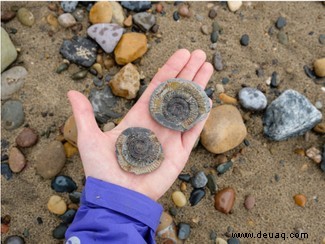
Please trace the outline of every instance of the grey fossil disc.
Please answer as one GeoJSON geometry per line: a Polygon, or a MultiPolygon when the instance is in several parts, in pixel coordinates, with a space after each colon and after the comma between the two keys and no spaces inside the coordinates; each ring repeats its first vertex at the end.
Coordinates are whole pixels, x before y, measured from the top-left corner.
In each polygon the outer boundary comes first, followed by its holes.
{"type": "Polygon", "coordinates": [[[118,138],[116,142],[116,151],[118,162],[123,170],[137,174],[143,174],[148,173],[153,171],[159,167],[164,158],[162,147],[160,143],[154,133],[150,130],[145,128],[137,127],[132,127],[123,131],[118,138]]]}
{"type": "Polygon", "coordinates": [[[175,130],[184,132],[192,128],[197,123],[207,117],[208,112],[211,110],[209,99],[202,88],[194,82],[179,78],[173,78],[175,79],[170,79],[164,82],[157,87],[152,94],[149,103],[149,109],[152,116],[157,122],[165,127],[175,130]]]}

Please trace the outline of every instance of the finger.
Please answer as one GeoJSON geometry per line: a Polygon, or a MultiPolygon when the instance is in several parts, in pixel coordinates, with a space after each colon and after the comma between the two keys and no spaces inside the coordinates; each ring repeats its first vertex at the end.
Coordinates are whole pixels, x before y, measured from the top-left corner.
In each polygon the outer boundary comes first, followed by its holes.
{"type": "Polygon", "coordinates": [[[205,62],[201,67],[195,76],[193,80],[195,82],[203,88],[201,89],[205,89],[206,86],[210,79],[213,72],[213,67],[211,63],[207,62],[205,62]]]}
{"type": "Polygon", "coordinates": [[[182,70],[178,75],[177,77],[189,80],[192,80],[195,76],[198,71],[204,63],[206,59],[206,53],[201,50],[196,50],[192,52],[190,59],[183,69],[182,70]]]}
{"type": "Polygon", "coordinates": [[[98,126],[95,119],[93,110],[91,105],[89,101],[84,95],[79,92],[75,91],[69,91],[68,93],[68,97],[71,104],[77,127],[78,133],[80,135],[85,132],[95,132],[99,130],[98,126]]]}

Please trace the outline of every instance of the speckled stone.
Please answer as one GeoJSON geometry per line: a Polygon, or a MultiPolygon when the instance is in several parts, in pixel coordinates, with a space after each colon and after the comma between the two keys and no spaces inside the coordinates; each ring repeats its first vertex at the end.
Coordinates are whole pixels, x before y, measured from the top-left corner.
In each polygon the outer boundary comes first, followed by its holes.
{"type": "Polygon", "coordinates": [[[146,32],[147,31],[149,31],[156,22],[156,19],[154,15],[150,13],[145,12],[141,12],[133,15],[133,20],[134,24],[135,24],[140,27],[140,29],[146,32]]]}
{"type": "Polygon", "coordinates": [[[20,66],[15,66],[1,74],[1,99],[4,100],[9,99],[11,96],[22,88],[25,82],[26,77],[28,73],[26,69],[24,67],[20,66]]]}
{"type": "Polygon", "coordinates": [[[190,225],[186,223],[181,223],[183,222],[179,223],[178,228],[178,238],[181,240],[185,240],[189,237],[191,228],[190,229],[190,225]]]}
{"type": "Polygon", "coordinates": [[[26,161],[25,157],[20,150],[15,147],[12,147],[9,154],[9,166],[12,171],[12,172],[17,173],[21,172],[25,167],[26,165],[26,161]]]}
{"type": "Polygon", "coordinates": [[[61,6],[64,12],[71,13],[75,10],[78,4],[78,1],[61,1],[61,6]]]}
{"type": "Polygon", "coordinates": [[[11,40],[8,34],[4,28],[2,26],[1,28],[1,72],[3,72],[17,57],[17,53],[16,49],[11,40]]]}
{"type": "Polygon", "coordinates": [[[235,199],[235,192],[233,188],[229,187],[227,187],[222,190],[218,191],[218,192],[215,196],[215,209],[221,212],[227,214],[231,211],[234,205],[235,199]]]}
{"type": "Polygon", "coordinates": [[[241,89],[238,95],[239,101],[243,107],[249,110],[258,111],[265,109],[267,105],[267,100],[264,94],[259,90],[255,88],[246,87],[242,89],[241,89]]]}
{"type": "Polygon", "coordinates": [[[3,104],[1,110],[1,118],[3,127],[7,130],[12,130],[16,129],[21,126],[24,122],[25,117],[24,114],[23,106],[21,102],[17,100],[9,100],[3,104]]]}
{"type": "Polygon", "coordinates": [[[16,138],[16,144],[20,147],[25,148],[30,147],[36,144],[38,140],[38,136],[34,129],[28,128],[24,128],[18,135],[16,138]]]}

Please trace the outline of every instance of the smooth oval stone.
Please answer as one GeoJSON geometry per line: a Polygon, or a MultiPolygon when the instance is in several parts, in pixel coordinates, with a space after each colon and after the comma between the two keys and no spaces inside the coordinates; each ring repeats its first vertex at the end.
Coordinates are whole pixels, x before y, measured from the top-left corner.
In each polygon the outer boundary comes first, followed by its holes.
{"type": "Polygon", "coordinates": [[[208,88],[207,88],[204,90],[206,94],[209,98],[212,98],[213,92],[214,94],[214,89],[210,87],[208,88]]]}
{"type": "Polygon", "coordinates": [[[180,174],[178,177],[178,179],[186,182],[190,182],[191,177],[190,174],[180,174]]]}
{"type": "Polygon", "coordinates": [[[172,199],[174,203],[177,207],[182,207],[186,205],[187,201],[185,195],[180,191],[176,191],[172,193],[172,199]]]}
{"type": "Polygon", "coordinates": [[[189,201],[191,205],[191,206],[195,206],[196,205],[202,200],[205,195],[206,194],[204,189],[200,188],[196,189],[194,189],[191,193],[189,200],[189,201]]]}
{"type": "Polygon", "coordinates": [[[301,207],[305,207],[307,200],[306,196],[302,194],[298,194],[294,196],[294,200],[297,205],[301,207]]]}
{"type": "Polygon", "coordinates": [[[176,231],[176,227],[171,216],[166,212],[163,212],[160,218],[160,222],[157,228],[157,230],[156,232],[158,237],[160,237],[166,244],[169,243],[179,243],[180,240],[178,240],[176,231]]]}
{"type": "Polygon", "coordinates": [[[132,11],[137,12],[143,12],[151,8],[151,1],[121,1],[121,5],[125,8],[132,11]]]}
{"type": "Polygon", "coordinates": [[[77,23],[75,19],[72,14],[68,13],[63,13],[65,14],[61,14],[58,18],[58,21],[61,26],[65,28],[71,27],[72,26],[76,24],[77,23]]]}
{"type": "Polygon", "coordinates": [[[53,230],[52,235],[55,239],[63,239],[65,238],[65,234],[68,228],[68,225],[65,223],[61,223],[53,230]]]}
{"type": "Polygon", "coordinates": [[[24,67],[20,66],[16,66],[6,71],[1,74],[1,99],[4,100],[8,99],[12,96],[11,95],[20,90],[24,84],[25,80],[26,77],[28,73],[26,69],[24,67]]]}
{"type": "Polygon", "coordinates": [[[12,178],[12,174],[13,175],[8,163],[3,163],[2,161],[1,166],[1,175],[3,175],[4,176],[6,180],[10,180],[12,178]]]}
{"type": "Polygon", "coordinates": [[[220,174],[222,174],[226,172],[227,171],[232,167],[233,163],[234,162],[231,161],[218,165],[217,170],[220,174]]]}
{"type": "Polygon", "coordinates": [[[221,54],[218,52],[217,51],[214,55],[213,61],[214,67],[216,71],[220,71],[223,70],[223,66],[221,54]]]}
{"type": "Polygon", "coordinates": [[[240,243],[239,239],[235,238],[231,238],[227,240],[227,243],[230,244],[240,244],[240,243]]]}
{"type": "Polygon", "coordinates": [[[280,79],[278,73],[274,71],[273,73],[272,71],[271,80],[270,86],[273,88],[277,88],[278,87],[280,83],[280,79]]]}
{"type": "Polygon", "coordinates": [[[243,46],[248,46],[249,44],[249,40],[250,42],[249,36],[246,34],[245,34],[241,37],[240,42],[240,44],[243,46]]]}
{"type": "Polygon", "coordinates": [[[83,70],[79,71],[71,75],[71,78],[74,80],[79,80],[83,79],[87,76],[88,72],[88,70],[83,70]]]}
{"type": "MultiPolygon", "coordinates": [[[[123,23],[126,17],[123,9],[121,5],[117,2],[111,1],[112,11],[112,23],[115,23],[121,26],[123,26],[123,23]]],[[[131,14],[130,16],[132,17],[131,14]]]]}
{"type": "Polygon", "coordinates": [[[325,58],[320,58],[322,59],[318,59],[314,62],[313,66],[314,64],[314,70],[317,76],[320,77],[325,77],[325,58]]]}
{"type": "Polygon", "coordinates": [[[178,12],[180,16],[185,17],[190,17],[190,13],[189,8],[187,4],[183,4],[181,3],[178,8],[178,12]]]}
{"type": "Polygon", "coordinates": [[[76,212],[76,210],[72,209],[67,210],[63,215],[59,216],[59,217],[64,223],[68,224],[72,223],[73,220],[75,216],[76,212]]]}
{"type": "Polygon", "coordinates": [[[16,235],[11,235],[13,236],[9,236],[4,240],[4,244],[25,244],[25,240],[21,237],[16,235]]]}
{"type": "Polygon", "coordinates": [[[213,195],[217,192],[218,188],[218,185],[217,187],[215,176],[212,174],[211,174],[207,175],[207,177],[208,181],[207,186],[211,193],[211,195],[213,195]]]}
{"type": "Polygon", "coordinates": [[[226,242],[225,240],[221,238],[217,238],[216,241],[216,243],[214,244],[227,244],[227,240],[226,242]]]}
{"type": "Polygon", "coordinates": [[[17,173],[21,172],[26,165],[26,161],[25,157],[21,152],[20,150],[15,147],[12,147],[9,154],[9,165],[12,172],[17,173]]]}
{"type": "Polygon", "coordinates": [[[1,111],[2,120],[4,128],[7,130],[12,130],[16,129],[21,126],[24,122],[24,115],[23,106],[21,102],[17,100],[9,100],[3,104],[1,111]]]}
{"type": "MultiPolygon", "coordinates": [[[[2,26],[1,28],[1,72],[3,72],[17,57],[17,53],[16,49],[11,40],[8,34],[4,28],[2,26]]],[[[3,97],[3,93],[1,90],[1,94],[3,97]]],[[[3,79],[2,77],[1,75],[1,79],[3,79]]],[[[2,85],[2,80],[1,83],[2,85]]]]}
{"type": "Polygon", "coordinates": [[[33,15],[28,9],[24,8],[20,8],[17,13],[17,17],[21,24],[23,24],[23,25],[31,27],[34,24],[35,20],[34,16],[33,15]]]}
{"type": "Polygon", "coordinates": [[[191,183],[194,188],[202,188],[207,184],[208,180],[204,172],[202,171],[201,171],[196,174],[196,175],[192,177],[191,183]]]}
{"type": "Polygon", "coordinates": [[[217,42],[219,37],[219,33],[217,31],[213,31],[211,34],[211,35],[210,39],[212,43],[216,43],[217,42]]]}
{"type": "Polygon", "coordinates": [[[106,123],[103,127],[103,132],[110,131],[115,128],[115,124],[113,122],[110,122],[106,123]]]}
{"type": "Polygon", "coordinates": [[[83,9],[77,9],[73,11],[72,14],[75,19],[79,22],[82,22],[85,17],[85,13],[83,9]]]}
{"type": "Polygon", "coordinates": [[[277,19],[276,23],[276,27],[279,29],[281,29],[285,26],[286,26],[287,23],[285,18],[281,16],[277,19]]]}
{"type": "Polygon", "coordinates": [[[80,203],[80,201],[82,193],[80,192],[75,191],[70,193],[69,194],[69,198],[71,201],[72,202],[78,204],[80,203]]]}
{"type": "Polygon", "coordinates": [[[173,15],[173,19],[176,21],[178,21],[180,18],[179,12],[178,11],[174,11],[173,15]]]}
{"type": "Polygon", "coordinates": [[[238,95],[239,101],[244,108],[249,110],[258,111],[265,109],[267,105],[267,100],[264,94],[259,90],[254,88],[246,87],[242,89],[241,89],[238,95]]]}
{"type": "Polygon", "coordinates": [[[180,240],[184,240],[188,238],[190,234],[190,229],[191,231],[190,225],[186,223],[179,223],[178,228],[178,237],[180,240]]]}
{"type": "Polygon", "coordinates": [[[67,209],[67,205],[64,200],[64,199],[57,195],[52,195],[49,199],[47,206],[49,211],[52,213],[59,215],[61,215],[65,213],[67,209]]]}
{"type": "Polygon", "coordinates": [[[235,11],[239,10],[242,4],[242,1],[227,1],[228,7],[231,12],[235,12],[235,11]]]}
{"type": "Polygon", "coordinates": [[[112,11],[112,5],[109,3],[111,2],[98,2],[94,4],[90,10],[89,15],[89,20],[92,24],[103,23],[110,23],[112,19],[113,14],[112,11]]]}
{"type": "Polygon", "coordinates": [[[56,70],[56,73],[60,74],[61,73],[69,68],[69,64],[65,63],[63,63],[59,65],[56,70]]]}
{"type": "Polygon", "coordinates": [[[250,195],[246,196],[244,203],[245,208],[248,210],[252,209],[254,207],[255,203],[255,201],[256,201],[254,196],[250,195]]]}
{"type": "Polygon", "coordinates": [[[235,199],[235,192],[233,188],[229,187],[226,188],[218,192],[215,196],[215,209],[223,213],[228,214],[232,209],[234,205],[235,199]]]}
{"type": "Polygon", "coordinates": [[[156,22],[156,19],[154,15],[150,13],[145,12],[141,12],[133,15],[133,20],[134,24],[135,24],[140,27],[140,29],[146,32],[147,31],[149,31],[156,22]]]}
{"type": "Polygon", "coordinates": [[[53,189],[57,192],[72,192],[77,189],[77,185],[76,184],[71,177],[62,175],[58,176],[57,176],[52,180],[51,185],[52,189],[53,189]]]}
{"type": "Polygon", "coordinates": [[[75,11],[76,8],[78,4],[78,1],[61,1],[61,6],[64,12],[71,13],[74,11],[75,11]]]}
{"type": "Polygon", "coordinates": [[[38,140],[38,136],[33,129],[29,128],[24,128],[18,135],[15,140],[17,145],[20,147],[25,148],[30,147],[36,144],[38,140]]]}

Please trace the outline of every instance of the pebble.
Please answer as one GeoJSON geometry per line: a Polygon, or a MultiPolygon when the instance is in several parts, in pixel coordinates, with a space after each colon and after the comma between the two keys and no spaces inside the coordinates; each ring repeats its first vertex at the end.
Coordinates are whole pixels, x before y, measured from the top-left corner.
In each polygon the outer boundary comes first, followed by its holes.
{"type": "Polygon", "coordinates": [[[238,103],[237,99],[228,95],[225,93],[220,93],[219,96],[220,101],[221,101],[226,104],[228,104],[237,105],[238,103]]]}
{"type": "Polygon", "coordinates": [[[322,158],[321,151],[314,147],[312,147],[306,150],[306,156],[311,159],[316,163],[320,163],[322,160],[322,158]]]}
{"type": "Polygon", "coordinates": [[[163,212],[160,218],[160,222],[159,224],[156,232],[158,237],[162,238],[163,242],[166,243],[179,243],[180,241],[177,236],[176,229],[176,227],[173,221],[173,219],[167,212],[163,212]]]}
{"type": "Polygon", "coordinates": [[[235,238],[231,238],[227,240],[227,243],[230,244],[240,244],[240,243],[239,239],[235,238]]]}
{"type": "Polygon", "coordinates": [[[150,13],[145,12],[141,12],[133,15],[133,20],[134,24],[136,24],[141,30],[145,32],[149,31],[152,27],[152,26],[156,24],[156,19],[154,15],[150,13]]]}
{"type": "Polygon", "coordinates": [[[315,103],[315,107],[320,110],[323,108],[323,105],[321,101],[316,101],[315,103]]]}
{"type": "Polygon", "coordinates": [[[88,70],[81,70],[71,75],[71,79],[75,80],[79,80],[83,79],[87,76],[88,72],[88,70]]]}
{"type": "Polygon", "coordinates": [[[133,23],[133,21],[132,17],[133,19],[132,15],[129,15],[124,21],[124,23],[123,21],[124,26],[129,27],[131,27],[133,23]]]}
{"type": "Polygon", "coordinates": [[[302,135],[306,132],[312,128],[322,120],[322,116],[321,112],[316,109],[310,102],[307,98],[296,91],[292,90],[286,90],[276,99],[268,106],[264,115],[263,121],[264,127],[264,134],[270,139],[278,141],[285,140],[293,136],[302,135]]]}
{"type": "Polygon", "coordinates": [[[243,46],[248,46],[249,44],[249,40],[250,42],[249,36],[246,34],[242,35],[242,36],[240,40],[240,44],[243,46]]]}
{"type": "Polygon", "coordinates": [[[216,71],[221,71],[223,70],[223,66],[221,54],[217,51],[217,53],[216,51],[213,57],[213,61],[214,67],[216,71]]]}
{"type": "Polygon", "coordinates": [[[238,95],[238,97],[239,101],[244,108],[250,110],[256,111],[260,111],[266,108],[267,104],[267,99],[263,93],[259,90],[258,89],[249,87],[244,87],[246,88],[241,89],[238,95]]]}
{"type": "Polygon", "coordinates": [[[103,132],[111,131],[111,130],[115,128],[115,124],[113,122],[110,122],[106,123],[103,127],[103,132]]]}
{"type": "Polygon", "coordinates": [[[210,190],[211,194],[212,195],[213,195],[217,192],[218,188],[218,187],[216,183],[216,179],[214,175],[212,174],[208,174],[207,177],[208,181],[207,184],[207,188],[210,190]]]}
{"type": "Polygon", "coordinates": [[[191,184],[193,187],[194,188],[201,188],[205,187],[206,183],[207,185],[208,180],[204,172],[203,171],[199,171],[198,173],[193,176],[191,180],[191,184]]]}
{"type": "Polygon", "coordinates": [[[285,18],[281,16],[277,19],[276,23],[276,27],[280,30],[285,26],[286,26],[287,23],[285,18]]]}
{"type": "Polygon", "coordinates": [[[206,193],[204,189],[202,188],[197,188],[199,189],[194,189],[191,193],[189,200],[189,201],[192,207],[193,206],[194,206],[198,204],[204,197],[206,193]]]}
{"type": "Polygon", "coordinates": [[[271,81],[270,85],[272,88],[276,88],[278,87],[280,83],[280,79],[277,73],[277,72],[274,71],[271,76],[271,81]]]}
{"type": "Polygon", "coordinates": [[[218,173],[223,174],[229,170],[233,165],[233,162],[231,161],[227,161],[229,162],[223,163],[217,166],[217,169],[218,173]]]}
{"type": "Polygon", "coordinates": [[[221,238],[217,238],[216,241],[216,243],[214,244],[227,244],[227,240],[226,242],[225,240],[221,238]]]}
{"type": "Polygon", "coordinates": [[[58,21],[61,26],[65,28],[68,28],[76,24],[77,23],[75,19],[72,14],[68,13],[63,13],[65,14],[61,14],[58,18],[58,21]]]}
{"type": "Polygon", "coordinates": [[[305,207],[307,200],[306,196],[302,194],[298,194],[294,196],[294,200],[297,205],[301,207],[305,207]]]}
{"type": "Polygon", "coordinates": [[[156,24],[155,23],[151,29],[152,34],[153,33],[157,33],[159,29],[160,26],[156,24]]]}
{"type": "Polygon", "coordinates": [[[114,113],[114,109],[116,104],[119,99],[118,97],[114,96],[109,86],[105,86],[104,89],[98,90],[96,89],[92,89],[89,96],[89,100],[92,105],[94,112],[96,120],[101,124],[105,124],[109,119],[115,119],[121,116],[122,115],[115,112],[114,113]]]}
{"type": "Polygon", "coordinates": [[[211,34],[211,35],[210,39],[212,43],[217,43],[219,37],[219,33],[215,31],[214,30],[211,34]]]}
{"type": "Polygon", "coordinates": [[[227,1],[228,7],[231,12],[235,12],[235,11],[239,10],[242,5],[242,1],[227,1]]]}
{"type": "Polygon", "coordinates": [[[229,187],[227,187],[222,190],[218,191],[216,195],[215,196],[215,209],[223,213],[228,214],[232,209],[234,205],[235,199],[235,191],[233,188],[229,187]]]}
{"type": "Polygon", "coordinates": [[[319,39],[319,43],[325,45],[325,34],[320,34],[319,39]]]}
{"type": "Polygon", "coordinates": [[[20,150],[15,147],[12,147],[9,153],[9,166],[12,172],[17,173],[21,172],[25,167],[27,162],[26,161],[25,157],[21,152],[20,150]]]}
{"type": "Polygon", "coordinates": [[[77,129],[75,120],[73,115],[71,115],[66,121],[64,125],[63,132],[64,137],[68,142],[77,147],[77,129]]]}
{"type": "Polygon", "coordinates": [[[208,25],[202,25],[201,28],[201,32],[206,35],[209,35],[211,32],[208,25]]]}
{"type": "Polygon", "coordinates": [[[20,8],[17,13],[17,17],[20,23],[26,26],[28,26],[30,27],[34,24],[35,20],[34,16],[28,9],[24,8],[20,8]]]}
{"type": "Polygon", "coordinates": [[[321,134],[325,134],[325,122],[322,122],[318,124],[313,128],[314,131],[321,134]]]}
{"type": "Polygon", "coordinates": [[[2,10],[1,13],[1,22],[4,22],[5,23],[11,20],[16,16],[16,12],[9,10],[2,10]]]}
{"type": "Polygon", "coordinates": [[[317,78],[315,72],[306,65],[304,65],[303,68],[305,72],[305,73],[308,77],[312,79],[316,79],[317,78]]]}
{"type": "Polygon", "coordinates": [[[48,16],[47,14],[46,20],[48,24],[53,28],[50,29],[56,32],[58,30],[59,24],[59,23],[58,19],[55,14],[51,13],[48,16]]]}
{"type": "Polygon", "coordinates": [[[20,66],[16,66],[6,71],[1,74],[1,99],[4,100],[8,99],[12,96],[11,95],[15,93],[21,89],[25,82],[26,77],[28,73],[26,69],[24,67],[20,66]]]}
{"type": "Polygon", "coordinates": [[[322,59],[318,59],[314,62],[313,66],[314,64],[314,68],[315,74],[319,77],[325,77],[325,58],[320,58],[322,59]]]}
{"type": "Polygon", "coordinates": [[[284,31],[280,31],[277,36],[280,43],[284,45],[288,44],[288,36],[284,31]]]}
{"type": "Polygon", "coordinates": [[[214,19],[217,15],[217,14],[216,10],[212,8],[211,10],[210,8],[209,15],[208,13],[209,18],[214,19]]]}
{"type": "Polygon", "coordinates": [[[186,192],[187,188],[187,184],[185,182],[181,182],[180,187],[180,188],[182,192],[186,192]]]}
{"type": "Polygon", "coordinates": [[[191,229],[189,224],[185,223],[182,223],[182,222],[178,224],[178,238],[181,240],[185,240],[189,237],[191,229]]]}
{"type": "Polygon", "coordinates": [[[38,136],[36,132],[33,129],[29,128],[24,128],[18,135],[16,138],[16,144],[20,147],[25,148],[30,147],[36,144],[38,140],[38,136]]]}
{"type": "Polygon", "coordinates": [[[122,35],[122,37],[119,42],[114,51],[116,63],[120,65],[124,65],[132,62],[141,57],[146,53],[147,49],[147,39],[145,35],[140,33],[136,33],[132,32],[134,33],[127,33],[122,35]]]}
{"type": "Polygon", "coordinates": [[[156,6],[156,12],[161,13],[163,11],[164,7],[161,3],[157,3],[156,6]]]}
{"type": "Polygon", "coordinates": [[[76,210],[72,209],[70,209],[66,211],[63,215],[59,216],[59,217],[63,222],[64,223],[68,224],[72,223],[73,220],[75,216],[76,212],[76,210]]]}
{"type": "Polygon", "coordinates": [[[174,11],[173,15],[173,19],[176,21],[179,21],[180,17],[179,12],[178,11],[174,11]]]}
{"type": "Polygon", "coordinates": [[[254,206],[256,201],[254,196],[250,195],[246,196],[244,203],[244,207],[248,210],[251,210],[254,206]]]}
{"type": "Polygon", "coordinates": [[[57,195],[52,195],[49,199],[48,204],[47,202],[47,207],[50,212],[59,215],[61,215],[65,213],[67,209],[67,205],[62,197],[61,197],[57,195]]]}
{"type": "Polygon", "coordinates": [[[75,19],[79,22],[82,22],[85,17],[85,13],[83,9],[77,9],[73,11],[72,14],[75,19]]]}
{"type": "Polygon", "coordinates": [[[78,152],[78,151],[77,147],[74,146],[68,142],[65,142],[63,146],[64,146],[64,149],[66,157],[69,158],[71,157],[78,152]]]}
{"type": "Polygon", "coordinates": [[[208,88],[207,88],[204,90],[206,94],[209,98],[212,98],[214,91],[214,89],[210,87],[208,88]]]}
{"type": "Polygon", "coordinates": [[[74,191],[70,193],[69,194],[69,199],[70,199],[72,203],[79,204],[80,202],[81,196],[82,196],[81,192],[74,191]]]}
{"type": "Polygon", "coordinates": [[[216,84],[216,88],[215,92],[218,94],[226,92],[225,91],[224,86],[221,84],[216,84]]]}
{"type": "Polygon", "coordinates": [[[21,237],[16,235],[13,235],[11,236],[6,237],[5,241],[4,239],[4,244],[25,244],[25,240],[21,237]]]}
{"type": "Polygon", "coordinates": [[[7,224],[1,223],[1,234],[5,234],[9,232],[9,226],[7,224]]]}
{"type": "Polygon", "coordinates": [[[93,65],[95,63],[97,54],[97,44],[93,41],[87,38],[76,36],[75,36],[70,40],[64,40],[62,46],[61,44],[60,52],[63,56],[65,58],[72,62],[82,66],[89,67],[93,65]]]}
{"type": "Polygon", "coordinates": [[[8,100],[2,105],[1,112],[1,119],[3,124],[2,124],[6,130],[12,130],[16,129],[21,126],[24,122],[25,117],[24,115],[23,106],[21,102],[17,100],[8,100]]]}
{"type": "Polygon", "coordinates": [[[219,21],[214,21],[212,24],[212,30],[213,32],[217,32],[221,34],[223,30],[223,29],[218,22],[219,21]]]}
{"type": "Polygon", "coordinates": [[[61,176],[56,176],[51,182],[51,188],[57,192],[68,192],[70,193],[76,190],[77,189],[77,185],[73,180],[72,178],[68,176],[60,175],[61,176]]]}
{"type": "Polygon", "coordinates": [[[111,88],[114,95],[126,98],[127,99],[132,99],[136,98],[137,92],[139,91],[140,85],[140,75],[136,68],[133,64],[129,63],[122,68],[112,79],[109,83],[109,85],[111,88]]]}
{"type": "Polygon", "coordinates": [[[64,148],[61,142],[57,141],[52,141],[52,142],[45,146],[41,148],[36,152],[35,159],[36,172],[44,178],[46,179],[50,179],[59,174],[63,167],[64,167],[66,159],[64,148]]]}
{"type": "Polygon", "coordinates": [[[69,68],[69,64],[67,63],[61,63],[57,68],[55,72],[59,74],[68,69],[69,68]]]}
{"type": "Polygon", "coordinates": [[[123,23],[125,19],[125,14],[121,5],[117,2],[111,1],[110,3],[112,7],[112,23],[119,24],[117,25],[123,26],[123,23]]]}
{"type": "Polygon", "coordinates": [[[4,176],[6,180],[10,180],[12,178],[12,174],[13,175],[8,163],[3,163],[2,161],[1,166],[1,175],[3,175],[4,176]]]}
{"type": "Polygon", "coordinates": [[[111,2],[98,2],[94,4],[90,10],[89,15],[89,20],[92,24],[103,23],[110,23],[112,19],[113,14],[112,5],[109,3],[111,2]]]}
{"type": "Polygon", "coordinates": [[[322,163],[321,161],[320,167],[323,172],[325,172],[325,144],[323,147],[323,148],[322,163]]]}
{"type": "Polygon", "coordinates": [[[180,174],[178,177],[179,180],[184,181],[189,183],[191,179],[191,178],[190,174],[180,174]]]}
{"type": "Polygon", "coordinates": [[[61,6],[64,12],[70,13],[74,11],[75,11],[76,8],[78,4],[78,1],[61,1],[61,6]]]}
{"type": "Polygon", "coordinates": [[[187,4],[180,4],[178,8],[178,12],[180,16],[185,17],[190,17],[191,15],[189,8],[187,4]]]}
{"type": "Polygon", "coordinates": [[[97,24],[90,26],[87,30],[88,35],[98,43],[106,53],[110,53],[113,52],[117,44],[121,38],[123,33],[124,29],[117,24],[113,24],[101,23],[102,24],[97,24]]]}
{"type": "Polygon", "coordinates": [[[2,26],[1,28],[1,72],[3,72],[17,57],[17,53],[16,49],[11,40],[8,34],[4,28],[2,26]]]}
{"type": "Polygon", "coordinates": [[[137,12],[142,12],[147,10],[151,8],[151,1],[121,1],[121,5],[125,8],[132,11],[137,12]]]}
{"type": "Polygon", "coordinates": [[[52,235],[55,239],[59,239],[60,240],[65,238],[65,234],[68,228],[68,225],[65,223],[61,223],[53,230],[52,235]]]}
{"type": "Polygon", "coordinates": [[[174,203],[177,207],[184,207],[186,205],[187,201],[185,195],[180,191],[174,191],[172,194],[172,199],[174,203]]]}

